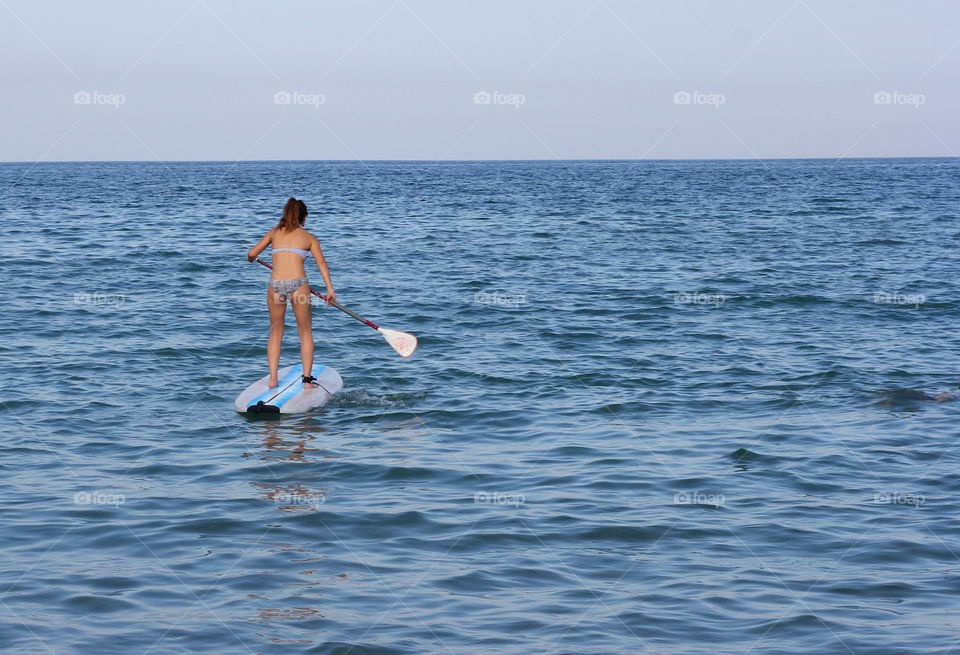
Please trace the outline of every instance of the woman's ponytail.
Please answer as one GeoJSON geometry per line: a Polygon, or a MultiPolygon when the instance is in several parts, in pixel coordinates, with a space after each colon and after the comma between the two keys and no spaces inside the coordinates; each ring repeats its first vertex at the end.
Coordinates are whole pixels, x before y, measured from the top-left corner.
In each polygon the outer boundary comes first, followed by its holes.
{"type": "Polygon", "coordinates": [[[283,231],[291,231],[297,229],[302,223],[301,212],[306,215],[306,209],[304,204],[291,196],[286,203],[284,208],[283,215],[277,226],[277,228],[283,231]]]}

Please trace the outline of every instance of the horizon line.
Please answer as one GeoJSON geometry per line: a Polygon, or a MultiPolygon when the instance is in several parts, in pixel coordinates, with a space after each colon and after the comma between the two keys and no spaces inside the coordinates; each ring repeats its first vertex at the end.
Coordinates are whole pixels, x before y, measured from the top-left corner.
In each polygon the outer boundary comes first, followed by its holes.
{"type": "Polygon", "coordinates": [[[147,160],[132,159],[54,160],[35,161],[17,160],[0,160],[0,165],[9,164],[24,164],[31,165],[51,164],[128,163],[153,164],[188,163],[215,163],[232,165],[266,163],[419,163],[437,164],[454,163],[487,163],[552,162],[556,163],[571,162],[622,162],[626,163],[647,162],[770,161],[818,161],[912,159],[959,159],[960,155],[897,155],[891,156],[836,157],[752,157],[748,158],[736,157],[715,157],[705,158],[687,157],[665,158],[559,158],[507,159],[368,159],[280,159],[214,160],[197,159],[147,160]]]}

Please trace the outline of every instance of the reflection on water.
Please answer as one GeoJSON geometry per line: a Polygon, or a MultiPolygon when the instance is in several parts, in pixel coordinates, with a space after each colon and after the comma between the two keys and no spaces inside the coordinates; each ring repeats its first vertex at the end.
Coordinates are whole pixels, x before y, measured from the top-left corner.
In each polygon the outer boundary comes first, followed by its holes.
{"type": "MultiPolygon", "coordinates": [[[[261,443],[267,451],[259,458],[264,461],[285,461],[306,463],[310,460],[304,454],[320,451],[320,448],[310,447],[306,444],[317,440],[317,433],[323,434],[327,429],[313,426],[303,422],[296,422],[292,421],[284,422],[274,421],[270,422],[259,422],[251,425],[252,431],[261,434],[261,443]]],[[[252,453],[246,452],[242,457],[250,457],[252,453]]]]}
{"type": "Polygon", "coordinates": [[[254,482],[250,484],[264,493],[260,497],[275,504],[277,512],[298,513],[306,513],[318,511],[327,499],[328,490],[313,489],[298,483],[286,485],[279,485],[267,482],[254,482]]]}
{"type": "MultiPolygon", "coordinates": [[[[327,472],[285,474],[284,470],[268,468],[271,478],[249,482],[259,493],[258,497],[271,502],[276,506],[276,511],[288,513],[306,513],[318,511],[329,495],[340,491],[309,484],[323,478],[327,472]],[[296,478],[285,483],[281,477],[296,478]]],[[[313,427],[302,423],[264,423],[256,425],[262,436],[263,454],[259,457],[264,462],[306,464],[316,461],[340,459],[335,456],[325,454],[319,457],[312,457],[310,453],[318,453],[322,449],[307,445],[318,440],[314,433],[324,433],[326,429],[313,427]]],[[[250,457],[254,453],[244,453],[242,457],[250,457]]]]}

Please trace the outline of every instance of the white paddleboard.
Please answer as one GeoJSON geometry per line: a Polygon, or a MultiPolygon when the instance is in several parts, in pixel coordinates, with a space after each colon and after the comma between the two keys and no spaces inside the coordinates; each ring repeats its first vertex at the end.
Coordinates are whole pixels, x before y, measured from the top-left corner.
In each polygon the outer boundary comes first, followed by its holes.
{"type": "Polygon", "coordinates": [[[278,371],[278,386],[268,387],[269,379],[268,375],[253,383],[236,398],[235,407],[237,412],[253,415],[260,414],[283,414],[304,412],[321,406],[327,402],[331,396],[342,388],[342,377],[333,369],[322,365],[314,367],[312,375],[317,378],[315,383],[319,387],[305,389],[302,381],[303,369],[301,364],[283,368],[278,371]]]}

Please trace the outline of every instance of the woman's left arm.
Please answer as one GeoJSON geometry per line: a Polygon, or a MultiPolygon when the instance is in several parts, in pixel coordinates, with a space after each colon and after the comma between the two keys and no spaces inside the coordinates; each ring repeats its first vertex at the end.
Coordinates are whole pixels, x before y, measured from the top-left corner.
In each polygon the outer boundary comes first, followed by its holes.
{"type": "Polygon", "coordinates": [[[271,242],[274,229],[271,229],[260,241],[259,243],[248,251],[247,258],[249,262],[253,262],[257,257],[271,242]]]}

